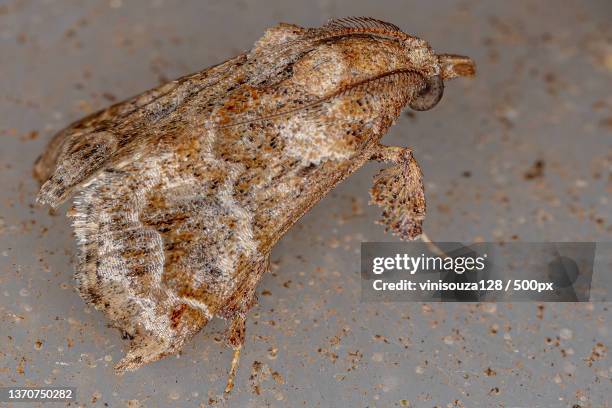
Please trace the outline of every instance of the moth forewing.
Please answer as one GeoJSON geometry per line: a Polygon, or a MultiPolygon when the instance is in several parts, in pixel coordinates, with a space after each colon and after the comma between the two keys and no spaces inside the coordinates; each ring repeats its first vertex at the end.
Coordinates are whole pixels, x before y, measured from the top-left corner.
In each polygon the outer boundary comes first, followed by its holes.
{"type": "Polygon", "coordinates": [[[365,17],[337,19],[319,28],[309,29],[283,23],[268,30],[251,51],[203,71],[182,77],[78,121],[56,135],[34,167],[36,176],[43,183],[37,201],[55,206],[74,194],[74,209],[71,213],[80,252],[76,275],[80,294],[113,322],[132,341],[125,357],[116,367],[117,372],[132,370],[167,355],[179,352],[186,342],[215,316],[228,320],[227,342],[235,351],[227,391],[231,389],[245,335],[246,316],[255,303],[255,287],[269,267],[270,250],[291,225],[339,183],[372,158],[394,164],[378,174],[371,192],[373,202],[383,207],[383,224],[404,239],[412,239],[421,234],[425,208],[422,174],[409,149],[380,145],[380,140],[405,106],[420,110],[433,108],[441,98],[445,79],[474,74],[471,59],[449,54],[436,55],[425,41],[402,32],[396,25],[365,17]]]}

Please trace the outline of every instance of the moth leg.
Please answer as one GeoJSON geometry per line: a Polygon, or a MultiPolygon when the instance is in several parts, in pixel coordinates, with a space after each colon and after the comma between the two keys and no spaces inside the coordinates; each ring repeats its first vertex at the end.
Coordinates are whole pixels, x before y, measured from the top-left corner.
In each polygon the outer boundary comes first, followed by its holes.
{"type": "Polygon", "coordinates": [[[422,223],[425,217],[426,207],[422,174],[420,167],[414,158],[411,149],[400,147],[379,145],[371,155],[371,159],[396,165],[382,170],[375,176],[373,185],[370,191],[371,199],[370,203],[376,204],[383,208],[382,219],[378,222],[386,226],[386,231],[391,230],[394,235],[398,235],[402,240],[413,240],[422,234],[422,223]]]}
{"type": "Polygon", "coordinates": [[[407,155],[412,155],[412,151],[410,148],[395,146],[388,146],[379,144],[376,149],[371,155],[370,159],[375,161],[388,163],[401,164],[404,160],[407,155]]]}
{"type": "Polygon", "coordinates": [[[269,270],[270,265],[269,254],[255,264],[254,268],[247,274],[242,283],[236,291],[221,314],[231,318],[231,322],[226,334],[226,342],[234,351],[229,374],[225,389],[225,393],[229,393],[233,389],[235,377],[237,372],[242,347],[245,341],[246,325],[246,315],[249,309],[253,307],[257,302],[255,291],[257,284],[265,272],[269,270]]]}
{"type": "Polygon", "coordinates": [[[234,350],[234,352],[226,385],[224,392],[226,393],[230,393],[234,386],[234,382],[238,367],[241,351],[245,338],[246,322],[244,316],[239,315],[232,320],[228,334],[228,342],[234,350]]]}

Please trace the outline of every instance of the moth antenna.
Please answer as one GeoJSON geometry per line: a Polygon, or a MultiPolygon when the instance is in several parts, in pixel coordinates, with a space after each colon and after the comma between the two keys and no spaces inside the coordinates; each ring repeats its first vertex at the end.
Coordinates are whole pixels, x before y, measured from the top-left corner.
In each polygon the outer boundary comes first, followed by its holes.
{"type": "Polygon", "coordinates": [[[344,17],[346,18],[341,18],[329,20],[323,27],[329,29],[359,29],[366,30],[368,29],[393,31],[404,34],[403,32],[397,25],[369,17],[344,17]]]}

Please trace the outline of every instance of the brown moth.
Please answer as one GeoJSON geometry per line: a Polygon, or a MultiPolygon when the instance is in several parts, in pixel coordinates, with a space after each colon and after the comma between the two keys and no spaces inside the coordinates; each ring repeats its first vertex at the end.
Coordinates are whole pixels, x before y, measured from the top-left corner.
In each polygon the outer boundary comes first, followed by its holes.
{"type": "Polygon", "coordinates": [[[372,201],[384,208],[382,223],[402,239],[414,239],[422,233],[425,205],[422,173],[409,148],[383,146],[379,141],[406,105],[418,111],[433,108],[442,96],[445,79],[474,75],[474,63],[467,57],[434,53],[427,42],[402,32],[396,25],[361,16],[334,20],[317,29],[281,23],[267,30],[250,51],[208,69],[178,79],[86,117],[57,133],[35,165],[35,175],[43,184],[36,200],[55,207],[74,195],[70,212],[80,252],[76,275],[80,296],[103,312],[132,341],[126,356],[114,367],[120,373],[180,351],[186,342],[216,316],[229,320],[227,342],[235,351],[227,391],[231,388],[245,334],[245,317],[255,302],[255,287],[269,267],[269,251],[290,227],[335,186],[370,159],[393,164],[376,176],[371,192],[372,201]]]}

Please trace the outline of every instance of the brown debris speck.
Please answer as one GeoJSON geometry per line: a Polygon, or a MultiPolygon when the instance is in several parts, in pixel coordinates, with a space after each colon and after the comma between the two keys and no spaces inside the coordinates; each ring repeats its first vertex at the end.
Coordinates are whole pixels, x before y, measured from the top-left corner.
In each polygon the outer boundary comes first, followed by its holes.
{"type": "Polygon", "coordinates": [[[524,174],[524,179],[527,180],[532,180],[541,178],[544,176],[545,162],[540,159],[535,161],[532,165],[524,174]]]}
{"type": "Polygon", "coordinates": [[[536,313],[536,317],[541,320],[544,318],[544,305],[538,305],[537,308],[536,313]]]}
{"type": "Polygon", "coordinates": [[[16,372],[20,375],[25,375],[25,369],[26,363],[27,361],[25,357],[21,357],[19,360],[19,361],[16,368],[16,372]]]}
{"type": "Polygon", "coordinates": [[[600,342],[599,342],[592,348],[591,353],[586,360],[589,367],[591,367],[595,361],[603,360],[606,357],[608,349],[607,346],[600,342]]]}

